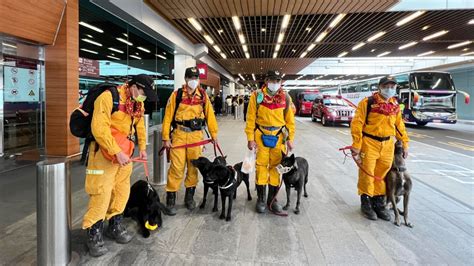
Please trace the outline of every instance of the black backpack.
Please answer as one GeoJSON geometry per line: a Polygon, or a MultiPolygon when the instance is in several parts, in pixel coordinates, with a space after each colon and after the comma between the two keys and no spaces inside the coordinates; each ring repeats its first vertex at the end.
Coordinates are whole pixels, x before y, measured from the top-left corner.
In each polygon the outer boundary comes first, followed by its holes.
{"type": "Polygon", "coordinates": [[[119,107],[120,98],[118,90],[115,84],[107,83],[102,83],[97,85],[88,91],[86,98],[83,103],[81,107],[74,110],[70,117],[70,123],[69,123],[71,134],[79,138],[86,138],[85,143],[83,149],[81,160],[84,163],[86,160],[88,153],[89,144],[94,140],[91,129],[92,116],[94,111],[94,105],[95,101],[103,92],[108,91],[112,92],[113,104],[112,113],[118,111],[119,107]]]}

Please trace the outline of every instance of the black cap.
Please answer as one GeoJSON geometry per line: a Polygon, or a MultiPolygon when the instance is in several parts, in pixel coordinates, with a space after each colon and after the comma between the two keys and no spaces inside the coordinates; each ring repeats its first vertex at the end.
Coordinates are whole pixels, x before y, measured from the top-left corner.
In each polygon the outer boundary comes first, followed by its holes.
{"type": "Polygon", "coordinates": [[[131,86],[132,85],[136,85],[140,88],[143,89],[148,101],[153,102],[157,101],[158,99],[157,95],[154,89],[154,80],[149,76],[145,74],[138,74],[140,75],[133,76],[131,80],[127,83],[131,86]]]}
{"type": "Polygon", "coordinates": [[[390,76],[386,76],[382,78],[379,81],[379,85],[384,85],[390,83],[392,83],[396,85],[398,84],[396,79],[394,78],[396,77],[390,76]]]}
{"type": "Polygon", "coordinates": [[[194,67],[190,67],[186,69],[185,74],[185,78],[192,78],[194,77],[199,78],[199,72],[198,68],[194,67]]]}
{"type": "Polygon", "coordinates": [[[275,70],[271,70],[267,72],[266,77],[267,79],[274,80],[281,80],[282,78],[280,72],[275,70]]]}

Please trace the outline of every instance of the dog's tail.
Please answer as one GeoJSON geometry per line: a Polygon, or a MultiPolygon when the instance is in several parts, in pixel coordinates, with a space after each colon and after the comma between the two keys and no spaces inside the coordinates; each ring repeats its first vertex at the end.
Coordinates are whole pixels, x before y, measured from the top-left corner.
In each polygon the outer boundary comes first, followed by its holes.
{"type": "Polygon", "coordinates": [[[160,209],[164,214],[169,216],[171,213],[170,209],[167,207],[162,203],[161,202],[157,202],[158,205],[160,209]]]}

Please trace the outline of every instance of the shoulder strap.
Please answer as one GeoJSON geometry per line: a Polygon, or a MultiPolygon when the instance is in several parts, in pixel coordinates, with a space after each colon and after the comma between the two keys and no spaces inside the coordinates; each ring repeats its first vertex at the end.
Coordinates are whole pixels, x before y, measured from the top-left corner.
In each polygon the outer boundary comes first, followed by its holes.
{"type": "Polygon", "coordinates": [[[112,113],[118,111],[120,102],[120,96],[117,87],[113,86],[107,89],[112,93],[113,104],[112,113]]]}
{"type": "Polygon", "coordinates": [[[375,101],[373,96],[369,96],[368,98],[367,107],[366,113],[365,124],[368,124],[368,118],[369,114],[371,111],[372,105],[374,102],[375,101]]]}
{"type": "Polygon", "coordinates": [[[286,92],[285,91],[286,101],[286,105],[284,111],[284,116],[286,117],[287,114],[290,107],[290,104],[291,100],[290,95],[286,92]]]}
{"type": "Polygon", "coordinates": [[[179,105],[182,99],[182,88],[179,88],[176,93],[175,106],[173,117],[172,123],[172,127],[175,128],[176,128],[176,114],[179,107],[179,105]]]}

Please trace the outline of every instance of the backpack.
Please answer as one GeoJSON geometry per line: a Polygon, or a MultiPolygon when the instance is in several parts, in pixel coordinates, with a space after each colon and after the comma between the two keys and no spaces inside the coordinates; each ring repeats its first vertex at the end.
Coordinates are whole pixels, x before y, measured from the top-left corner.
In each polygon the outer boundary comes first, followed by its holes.
{"type": "Polygon", "coordinates": [[[91,129],[92,117],[94,110],[94,105],[95,101],[103,92],[108,91],[112,92],[113,105],[112,109],[112,113],[116,112],[119,108],[120,96],[117,88],[115,84],[107,83],[102,83],[97,85],[88,91],[86,98],[83,103],[81,107],[73,111],[70,117],[70,121],[69,125],[71,133],[76,137],[86,139],[83,149],[81,160],[83,164],[86,160],[88,153],[89,144],[94,140],[91,129]]]}
{"type": "MultiPolygon", "coordinates": [[[[173,116],[173,120],[172,120],[171,124],[174,130],[177,126],[176,119],[176,115],[179,105],[182,100],[182,93],[183,89],[181,88],[180,87],[177,91],[176,99],[175,108],[173,116]]],[[[201,94],[202,99],[202,103],[203,113],[205,109],[206,99],[206,93],[203,88],[198,88],[198,89],[201,94]]]]}

